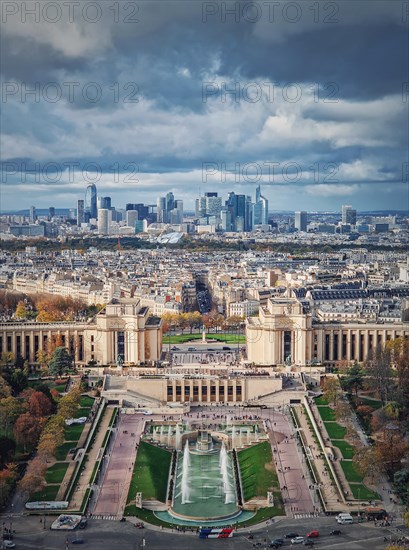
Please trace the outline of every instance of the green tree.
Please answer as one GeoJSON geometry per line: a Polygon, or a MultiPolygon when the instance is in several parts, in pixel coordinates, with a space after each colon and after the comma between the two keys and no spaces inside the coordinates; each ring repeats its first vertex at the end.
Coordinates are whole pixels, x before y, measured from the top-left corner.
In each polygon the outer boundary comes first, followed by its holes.
{"type": "Polygon", "coordinates": [[[342,380],[342,384],[346,391],[350,392],[354,391],[356,396],[358,395],[358,390],[362,389],[364,380],[364,375],[362,367],[356,362],[349,370],[346,376],[342,380]]]}
{"type": "Polygon", "coordinates": [[[65,347],[60,346],[55,349],[52,355],[51,359],[49,363],[49,371],[52,376],[60,376],[65,373],[71,368],[72,364],[72,359],[65,347]]]}
{"type": "Polygon", "coordinates": [[[24,301],[20,300],[17,305],[15,312],[15,316],[19,319],[27,319],[29,315],[29,308],[28,310],[27,305],[24,301]]]}

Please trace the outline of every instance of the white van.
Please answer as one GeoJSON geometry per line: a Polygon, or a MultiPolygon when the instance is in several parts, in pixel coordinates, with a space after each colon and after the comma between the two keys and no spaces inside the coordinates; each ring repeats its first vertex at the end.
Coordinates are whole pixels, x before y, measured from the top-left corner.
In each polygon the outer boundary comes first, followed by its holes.
{"type": "Polygon", "coordinates": [[[337,515],[336,518],[338,524],[352,524],[353,522],[353,518],[350,514],[346,513],[341,513],[337,515]]]}

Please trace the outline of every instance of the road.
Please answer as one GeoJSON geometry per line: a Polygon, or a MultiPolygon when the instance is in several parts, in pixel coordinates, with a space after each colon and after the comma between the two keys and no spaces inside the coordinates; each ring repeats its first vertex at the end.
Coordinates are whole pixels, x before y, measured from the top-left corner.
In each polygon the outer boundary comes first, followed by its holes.
{"type": "MultiPolygon", "coordinates": [[[[89,520],[88,526],[84,531],[64,532],[45,530],[37,517],[14,517],[12,528],[16,530],[15,541],[17,550],[63,550],[75,548],[69,541],[82,536],[85,542],[81,547],[88,550],[102,550],[116,548],[127,550],[137,550],[141,548],[142,539],[145,539],[145,550],[167,550],[175,548],[186,550],[205,548],[209,550],[224,549],[249,550],[253,548],[253,544],[259,542],[263,545],[264,539],[270,540],[276,537],[283,537],[286,533],[296,532],[303,536],[312,529],[318,529],[321,535],[316,541],[315,548],[325,550],[362,550],[366,549],[377,550],[384,550],[385,546],[384,537],[388,537],[394,532],[393,528],[374,527],[373,523],[341,526],[342,536],[330,536],[331,529],[338,528],[334,518],[322,517],[300,520],[283,519],[258,530],[252,528],[253,540],[248,539],[249,529],[238,530],[232,539],[216,540],[202,540],[192,533],[175,533],[149,529],[137,530],[129,521],[122,523],[115,521],[89,520]]],[[[286,541],[282,549],[298,548],[286,541]]],[[[47,518],[48,526],[51,518],[47,518]]]]}

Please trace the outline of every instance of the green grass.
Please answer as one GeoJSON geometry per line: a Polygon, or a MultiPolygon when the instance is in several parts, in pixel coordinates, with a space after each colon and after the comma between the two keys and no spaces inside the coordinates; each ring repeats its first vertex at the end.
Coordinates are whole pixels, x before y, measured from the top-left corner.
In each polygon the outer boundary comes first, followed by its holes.
{"type": "MultiPolygon", "coordinates": [[[[68,441],[74,442],[78,442],[79,439],[85,426],[85,424],[72,424],[74,425],[66,426],[65,429],[65,440],[68,441]]],[[[73,448],[76,445],[72,445],[73,448]]]]}
{"type": "Polygon", "coordinates": [[[171,453],[165,450],[141,441],[138,450],[128,494],[127,502],[132,504],[135,498],[137,492],[142,492],[143,499],[153,498],[162,502],[166,501],[167,484],[171,459],[171,453]]]}
{"type": "Polygon", "coordinates": [[[335,411],[331,407],[327,406],[319,406],[318,409],[320,415],[323,421],[334,421],[336,420],[335,411]]]}
{"type": "Polygon", "coordinates": [[[344,439],[344,438],[346,434],[347,429],[336,422],[324,422],[324,424],[330,438],[331,439],[344,439]]]}
{"type": "Polygon", "coordinates": [[[59,483],[60,485],[64,478],[67,469],[69,465],[69,462],[58,462],[46,470],[45,479],[48,484],[59,483]]]}
{"type": "Polygon", "coordinates": [[[66,384],[62,384],[54,386],[54,388],[57,392],[61,393],[65,391],[66,384]]]}
{"type": "Polygon", "coordinates": [[[277,475],[273,464],[271,448],[269,442],[264,442],[253,446],[238,453],[238,458],[242,482],[243,497],[245,501],[249,500],[254,497],[263,497],[267,496],[267,491],[271,490],[278,487],[277,475]]]}
{"type": "Polygon", "coordinates": [[[77,410],[73,416],[73,418],[88,417],[90,412],[90,408],[88,407],[82,407],[77,410]]]}
{"type": "Polygon", "coordinates": [[[87,396],[81,396],[79,405],[81,406],[79,407],[88,407],[88,408],[92,407],[92,406],[94,402],[94,398],[87,396]]]}
{"type": "Polygon", "coordinates": [[[332,445],[340,449],[340,450],[342,454],[343,458],[348,460],[352,459],[355,453],[355,451],[353,447],[346,441],[332,441],[332,445]]]}
{"type": "Polygon", "coordinates": [[[315,402],[317,406],[324,405],[328,405],[328,403],[329,403],[327,398],[323,396],[322,396],[315,398],[315,402]]]}
{"type": "MultiPolygon", "coordinates": [[[[210,340],[214,340],[228,344],[246,343],[245,336],[241,334],[232,334],[226,333],[210,334],[206,333],[206,339],[210,341],[210,340]]],[[[202,334],[196,334],[168,335],[163,335],[163,344],[177,344],[184,343],[195,340],[202,340],[202,334]]]]}
{"type": "Polygon", "coordinates": [[[366,500],[376,500],[380,498],[378,494],[368,488],[363,484],[359,483],[351,483],[350,486],[351,491],[355,499],[366,500]]]}
{"type": "Polygon", "coordinates": [[[55,485],[48,485],[46,486],[40,491],[33,493],[30,498],[31,501],[54,501],[58,493],[60,486],[59,484],[55,485]]]}
{"type": "Polygon", "coordinates": [[[68,441],[70,442],[65,442],[58,447],[56,453],[56,459],[59,461],[65,460],[67,456],[69,450],[75,447],[76,446],[74,442],[68,441]]]}
{"type": "Polygon", "coordinates": [[[355,482],[360,483],[363,481],[363,477],[355,468],[354,464],[350,461],[341,461],[341,466],[344,472],[346,478],[348,482],[355,482]]]}

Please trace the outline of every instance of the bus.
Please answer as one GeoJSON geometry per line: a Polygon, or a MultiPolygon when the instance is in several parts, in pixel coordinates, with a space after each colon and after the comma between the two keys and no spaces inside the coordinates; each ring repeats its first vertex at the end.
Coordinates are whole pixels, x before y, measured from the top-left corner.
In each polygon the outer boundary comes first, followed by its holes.
{"type": "Polygon", "coordinates": [[[233,528],[213,528],[201,527],[199,531],[199,538],[205,539],[210,538],[229,538],[233,536],[233,528]]]}

